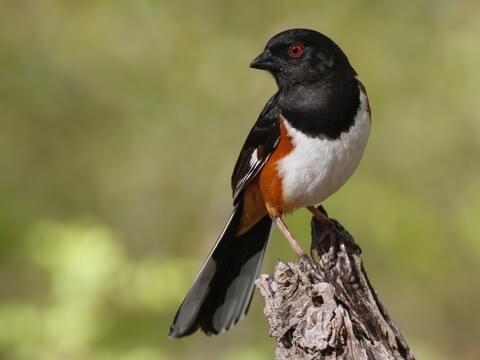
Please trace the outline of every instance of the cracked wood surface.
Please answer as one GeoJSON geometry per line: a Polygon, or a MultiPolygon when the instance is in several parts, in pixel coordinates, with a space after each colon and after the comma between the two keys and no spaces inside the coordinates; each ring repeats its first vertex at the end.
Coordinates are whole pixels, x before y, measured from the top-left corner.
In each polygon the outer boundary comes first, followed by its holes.
{"type": "Polygon", "coordinates": [[[414,360],[415,358],[408,345],[380,302],[368,279],[360,257],[361,250],[350,235],[337,221],[333,220],[334,228],[334,236],[325,236],[320,222],[312,218],[312,238],[311,253],[314,260],[304,257],[289,263],[278,262],[272,275],[261,275],[256,284],[265,300],[264,313],[269,323],[270,335],[277,341],[276,360],[293,359],[352,360],[391,359],[414,360]]]}

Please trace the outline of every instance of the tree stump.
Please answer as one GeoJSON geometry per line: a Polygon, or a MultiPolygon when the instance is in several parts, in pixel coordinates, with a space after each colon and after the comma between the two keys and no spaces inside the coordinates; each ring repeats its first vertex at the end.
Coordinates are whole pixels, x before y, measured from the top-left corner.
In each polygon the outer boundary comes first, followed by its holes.
{"type": "Polygon", "coordinates": [[[272,275],[261,275],[256,284],[265,300],[264,313],[269,323],[270,335],[277,341],[276,360],[290,359],[355,360],[415,359],[406,342],[380,302],[367,276],[360,257],[361,250],[347,231],[333,218],[334,230],[330,236],[324,236],[322,224],[313,218],[311,223],[312,235],[311,253],[314,260],[304,257],[289,263],[278,262],[272,275]]]}

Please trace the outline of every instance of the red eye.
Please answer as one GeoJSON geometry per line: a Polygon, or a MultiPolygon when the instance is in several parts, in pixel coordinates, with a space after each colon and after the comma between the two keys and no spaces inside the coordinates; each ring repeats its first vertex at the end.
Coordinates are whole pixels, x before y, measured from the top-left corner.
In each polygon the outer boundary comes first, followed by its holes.
{"type": "Polygon", "coordinates": [[[290,47],[288,51],[290,57],[295,58],[301,57],[303,53],[304,50],[304,46],[302,44],[298,43],[291,46],[290,47]]]}

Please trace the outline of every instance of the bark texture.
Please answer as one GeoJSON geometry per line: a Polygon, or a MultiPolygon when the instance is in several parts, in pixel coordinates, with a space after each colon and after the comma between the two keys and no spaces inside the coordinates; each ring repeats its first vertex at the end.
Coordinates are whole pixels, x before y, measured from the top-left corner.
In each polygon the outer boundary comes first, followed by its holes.
{"type": "Polygon", "coordinates": [[[278,262],[273,275],[261,275],[256,284],[265,300],[264,312],[270,326],[270,335],[277,341],[276,360],[290,359],[349,360],[384,359],[415,359],[406,342],[380,302],[368,279],[360,257],[361,250],[350,235],[336,220],[332,220],[334,227],[328,231],[317,220],[312,219],[312,238],[311,253],[314,260],[304,257],[289,263],[278,262]]]}

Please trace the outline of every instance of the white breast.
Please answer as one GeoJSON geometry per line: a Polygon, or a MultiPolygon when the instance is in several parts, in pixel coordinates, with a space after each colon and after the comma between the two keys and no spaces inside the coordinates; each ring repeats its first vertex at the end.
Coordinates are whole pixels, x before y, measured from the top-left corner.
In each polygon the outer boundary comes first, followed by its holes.
{"type": "Polygon", "coordinates": [[[333,140],[310,137],[294,128],[284,119],[285,124],[294,147],[291,153],[278,162],[278,170],[283,179],[283,200],[289,210],[301,207],[316,205],[324,200],[340,188],[354,172],[364,152],[370,132],[370,115],[368,109],[368,101],[365,94],[360,90],[360,106],[353,125],[348,132],[343,132],[338,139],[333,140]]]}

